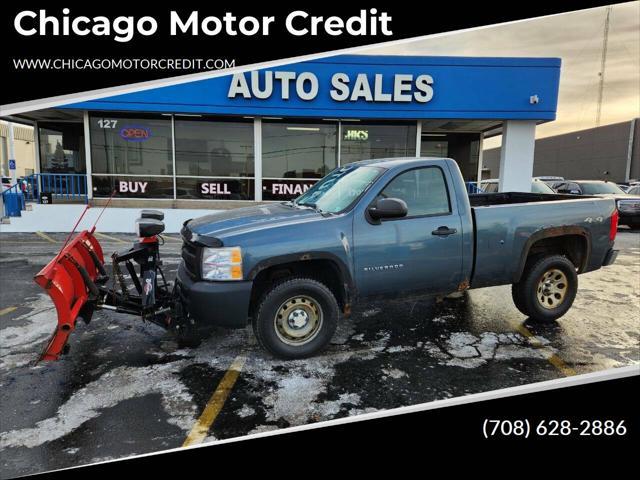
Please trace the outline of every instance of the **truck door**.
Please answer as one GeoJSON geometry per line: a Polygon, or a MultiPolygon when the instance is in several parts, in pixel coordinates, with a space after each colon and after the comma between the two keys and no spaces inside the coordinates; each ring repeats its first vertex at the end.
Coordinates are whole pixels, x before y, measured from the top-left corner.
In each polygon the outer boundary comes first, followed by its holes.
{"type": "Polygon", "coordinates": [[[405,292],[428,293],[449,293],[455,291],[462,278],[462,241],[461,220],[458,212],[453,211],[451,194],[448,190],[448,173],[438,166],[425,166],[402,172],[382,187],[377,197],[396,198],[404,200],[408,207],[407,217],[382,220],[378,223],[371,221],[364,212],[354,217],[354,258],[355,274],[359,292],[362,296],[405,292]]]}

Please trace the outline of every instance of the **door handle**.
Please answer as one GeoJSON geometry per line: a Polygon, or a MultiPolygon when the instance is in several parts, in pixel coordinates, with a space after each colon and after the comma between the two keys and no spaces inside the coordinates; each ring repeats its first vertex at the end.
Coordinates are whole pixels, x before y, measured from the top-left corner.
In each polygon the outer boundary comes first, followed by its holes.
{"type": "Polygon", "coordinates": [[[453,229],[446,226],[441,226],[437,228],[438,229],[431,231],[432,235],[443,236],[448,236],[457,233],[457,229],[453,229]]]}

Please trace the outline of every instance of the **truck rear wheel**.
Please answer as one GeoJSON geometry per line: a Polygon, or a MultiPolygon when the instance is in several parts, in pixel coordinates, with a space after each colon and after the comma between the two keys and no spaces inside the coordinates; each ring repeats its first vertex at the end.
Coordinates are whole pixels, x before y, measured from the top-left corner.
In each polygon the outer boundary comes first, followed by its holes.
{"type": "Polygon", "coordinates": [[[530,263],[525,270],[520,281],[512,286],[512,297],[517,308],[523,313],[535,321],[543,323],[550,323],[561,317],[569,310],[576,296],[578,285],[578,279],[575,267],[571,261],[562,255],[552,255],[540,258],[530,263]]]}
{"type": "Polygon", "coordinates": [[[330,341],[336,329],[340,311],[338,304],[331,290],[318,281],[307,278],[293,278],[276,285],[264,294],[256,310],[252,324],[255,335],[261,346],[278,358],[295,359],[308,357],[323,349],[330,341]]]}

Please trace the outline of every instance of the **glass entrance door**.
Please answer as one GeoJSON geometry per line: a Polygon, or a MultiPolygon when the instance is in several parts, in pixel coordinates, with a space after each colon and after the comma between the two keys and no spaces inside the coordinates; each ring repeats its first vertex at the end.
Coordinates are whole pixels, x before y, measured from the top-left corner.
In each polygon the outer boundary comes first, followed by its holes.
{"type": "Polygon", "coordinates": [[[477,174],[479,157],[480,137],[481,133],[438,133],[422,132],[420,157],[428,157],[451,158],[455,160],[459,166],[465,181],[473,182],[477,181],[477,174]]]}
{"type": "Polygon", "coordinates": [[[84,132],[82,123],[50,122],[41,122],[38,124],[39,130],[40,160],[40,171],[44,173],[86,174],[86,162],[84,144],[84,132]]]}

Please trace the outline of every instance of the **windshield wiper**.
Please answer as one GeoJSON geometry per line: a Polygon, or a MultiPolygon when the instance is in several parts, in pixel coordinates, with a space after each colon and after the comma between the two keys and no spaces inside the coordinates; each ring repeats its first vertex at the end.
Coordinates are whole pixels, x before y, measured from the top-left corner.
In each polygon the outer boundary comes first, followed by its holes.
{"type": "Polygon", "coordinates": [[[307,207],[311,208],[317,212],[324,215],[332,215],[332,213],[330,212],[326,212],[318,207],[316,203],[310,202],[298,203],[300,202],[294,202],[294,205],[299,206],[307,207]]]}

